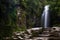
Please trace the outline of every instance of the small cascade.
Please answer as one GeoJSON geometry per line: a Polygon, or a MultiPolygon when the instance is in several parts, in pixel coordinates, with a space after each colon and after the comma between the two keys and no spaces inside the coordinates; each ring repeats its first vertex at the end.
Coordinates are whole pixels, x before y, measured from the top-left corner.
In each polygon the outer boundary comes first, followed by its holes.
{"type": "Polygon", "coordinates": [[[46,5],[44,8],[44,10],[41,17],[41,23],[44,28],[50,27],[49,26],[49,19],[50,21],[49,12],[49,5],[46,5]]]}

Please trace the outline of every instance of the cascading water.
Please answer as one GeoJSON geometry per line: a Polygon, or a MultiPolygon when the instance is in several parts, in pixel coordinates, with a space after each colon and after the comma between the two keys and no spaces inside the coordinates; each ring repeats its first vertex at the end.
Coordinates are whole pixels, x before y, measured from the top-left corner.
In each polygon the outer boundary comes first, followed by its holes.
{"type": "Polygon", "coordinates": [[[47,28],[49,25],[49,11],[48,13],[49,9],[49,5],[46,5],[44,8],[44,9],[43,13],[41,17],[43,17],[41,19],[41,23],[44,28],[47,28]]]}

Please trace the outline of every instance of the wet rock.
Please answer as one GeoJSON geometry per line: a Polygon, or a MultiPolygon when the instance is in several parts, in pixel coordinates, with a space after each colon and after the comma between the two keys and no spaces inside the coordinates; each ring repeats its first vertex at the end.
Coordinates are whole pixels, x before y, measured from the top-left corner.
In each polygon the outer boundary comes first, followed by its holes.
{"type": "MultiPolygon", "coordinates": [[[[44,39],[45,36],[45,38],[48,37],[60,37],[60,31],[53,30],[52,32],[52,28],[49,32],[49,29],[41,31],[43,30],[39,28],[32,28],[30,29],[25,30],[27,31],[18,32],[14,32],[12,38],[14,40],[42,40],[40,38],[44,39]],[[35,38],[34,39],[34,37],[35,37],[35,38]]],[[[50,38],[48,39],[50,40],[50,38]]],[[[59,38],[57,39],[59,40],[59,38]]],[[[53,38],[53,40],[54,40],[54,39],[53,38]]]]}

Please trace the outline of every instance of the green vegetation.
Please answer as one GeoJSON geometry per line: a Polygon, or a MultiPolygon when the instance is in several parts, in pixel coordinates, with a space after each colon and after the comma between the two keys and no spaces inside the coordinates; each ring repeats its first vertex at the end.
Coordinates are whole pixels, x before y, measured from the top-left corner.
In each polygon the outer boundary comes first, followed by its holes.
{"type": "Polygon", "coordinates": [[[2,37],[6,37],[11,36],[13,32],[17,27],[17,21],[16,8],[14,6],[15,4],[13,0],[12,1],[6,0],[0,0],[0,11],[1,9],[0,16],[0,40],[2,40],[2,37]]]}
{"type": "Polygon", "coordinates": [[[45,5],[50,5],[50,11],[49,11],[51,19],[51,26],[60,26],[60,20],[59,22],[60,18],[60,7],[59,3],[60,5],[60,0],[20,0],[20,5],[22,6],[20,6],[25,12],[26,10],[27,20],[28,21],[27,24],[28,26],[33,25],[32,27],[35,26],[41,26],[41,21],[40,23],[41,15],[42,13],[45,5]]]}
{"type": "Polygon", "coordinates": [[[21,30],[23,31],[23,30],[26,30],[26,28],[31,28],[36,26],[41,26],[41,21],[40,20],[41,20],[41,15],[44,9],[44,7],[45,5],[50,5],[50,12],[49,12],[51,16],[51,26],[60,26],[60,0],[18,0],[16,1],[16,0],[0,0],[0,10],[2,11],[0,12],[0,39],[2,39],[2,37],[12,36],[11,35],[14,31],[21,30]],[[19,15],[20,16],[20,19],[18,20],[17,9],[15,5],[16,5],[16,3],[20,5],[19,7],[20,7],[20,12],[21,14],[19,15]],[[17,25],[18,23],[19,22],[19,24],[20,26],[17,25]],[[18,29],[19,26],[19,29],[18,29]],[[19,21],[17,22],[17,21],[19,21]],[[19,2],[18,2],[19,1],[19,2]]]}

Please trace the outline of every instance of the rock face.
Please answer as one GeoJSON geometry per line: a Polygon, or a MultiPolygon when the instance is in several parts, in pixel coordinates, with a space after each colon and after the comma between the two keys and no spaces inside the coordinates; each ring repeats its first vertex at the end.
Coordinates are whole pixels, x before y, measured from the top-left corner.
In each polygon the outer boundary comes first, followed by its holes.
{"type": "MultiPolygon", "coordinates": [[[[42,28],[33,28],[31,29],[27,29],[26,31],[20,32],[14,32],[12,38],[14,40],[52,40],[50,39],[56,40],[54,39],[59,40],[60,40],[60,30],[56,30],[55,28],[48,28],[42,31],[42,28]],[[56,37],[57,37],[57,38],[56,39],[56,37]]],[[[57,27],[57,29],[58,29],[58,28],[57,27]]]]}
{"type": "Polygon", "coordinates": [[[60,27],[52,27],[52,32],[54,28],[56,31],[60,31],[60,27]]]}

